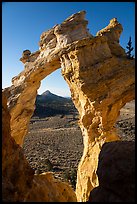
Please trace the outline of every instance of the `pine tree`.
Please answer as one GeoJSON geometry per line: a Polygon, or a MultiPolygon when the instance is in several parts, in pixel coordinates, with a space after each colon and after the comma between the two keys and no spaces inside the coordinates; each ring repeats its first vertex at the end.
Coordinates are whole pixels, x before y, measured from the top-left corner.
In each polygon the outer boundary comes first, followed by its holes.
{"type": "Polygon", "coordinates": [[[129,40],[127,44],[128,46],[125,47],[128,49],[128,50],[126,54],[127,54],[127,58],[129,59],[133,59],[133,57],[134,55],[131,56],[131,52],[132,52],[134,48],[132,46],[131,36],[130,35],[129,40]]]}

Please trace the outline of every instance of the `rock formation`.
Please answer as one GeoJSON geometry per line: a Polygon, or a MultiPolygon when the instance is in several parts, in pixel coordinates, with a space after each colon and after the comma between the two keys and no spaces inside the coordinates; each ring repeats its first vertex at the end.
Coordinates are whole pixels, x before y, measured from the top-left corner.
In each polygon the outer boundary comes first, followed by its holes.
{"type": "Polygon", "coordinates": [[[4,202],[35,202],[39,201],[44,202],[75,202],[77,201],[75,193],[71,187],[67,183],[59,181],[54,178],[50,172],[38,175],[34,175],[34,170],[29,166],[28,162],[25,157],[23,150],[15,141],[13,137],[11,137],[10,130],[10,115],[7,108],[7,102],[6,97],[3,92],[2,99],[2,198],[4,202]]]}
{"type": "Polygon", "coordinates": [[[83,136],[84,149],[82,157],[78,167],[76,193],[78,201],[87,201],[91,190],[98,185],[98,179],[96,173],[98,161],[98,156],[102,146],[106,142],[119,140],[115,127],[115,123],[117,118],[120,113],[120,109],[128,102],[134,99],[135,95],[134,89],[135,87],[135,61],[127,59],[124,49],[119,45],[119,38],[122,31],[122,26],[115,18],[111,20],[109,25],[104,29],[98,32],[96,36],[92,36],[88,31],[87,26],[88,21],[84,19],[85,15],[85,11],[82,11],[69,17],[61,25],[56,25],[51,29],[41,34],[39,43],[40,47],[39,51],[32,53],[28,50],[23,53],[21,60],[24,64],[24,70],[17,76],[12,79],[12,86],[5,89],[3,91],[7,97],[8,101],[7,105],[11,116],[10,122],[11,132],[11,136],[15,139],[16,143],[22,146],[26,134],[27,134],[29,122],[34,110],[37,91],[40,86],[40,81],[57,69],[61,68],[63,76],[69,86],[74,104],[78,110],[80,117],[79,123],[83,136]]]}
{"type": "Polygon", "coordinates": [[[98,164],[97,173],[99,181],[99,186],[93,189],[90,194],[89,201],[90,202],[135,202],[135,142],[129,141],[117,141],[113,142],[109,142],[104,144],[99,155],[99,160],[98,164]]]}
{"type": "Polygon", "coordinates": [[[2,98],[2,187],[3,201],[9,202],[11,201],[15,202],[23,200],[27,192],[28,192],[32,185],[33,176],[35,171],[31,169],[27,161],[24,156],[23,151],[23,150],[15,141],[11,136],[10,131],[10,115],[7,109],[7,102],[6,97],[3,93],[2,98]]]}
{"type": "Polygon", "coordinates": [[[54,178],[51,172],[47,172],[39,175],[34,175],[33,184],[32,188],[31,188],[26,197],[24,201],[27,202],[75,202],[77,201],[75,192],[73,190],[66,182],[62,182],[54,178]]]}

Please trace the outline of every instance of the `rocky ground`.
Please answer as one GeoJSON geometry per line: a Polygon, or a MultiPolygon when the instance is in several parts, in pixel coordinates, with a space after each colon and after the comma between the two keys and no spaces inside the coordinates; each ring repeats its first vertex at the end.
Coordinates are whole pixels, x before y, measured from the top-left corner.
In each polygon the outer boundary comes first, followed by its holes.
{"type": "MultiPolygon", "coordinates": [[[[51,117],[42,118],[36,117],[32,117],[30,123],[28,135],[26,136],[23,148],[26,156],[32,168],[35,169],[35,173],[39,174],[46,171],[50,171],[54,172],[54,176],[59,179],[63,180],[67,180],[72,186],[75,190],[76,173],[79,161],[82,155],[83,149],[83,143],[81,131],[77,123],[78,121],[78,115],[69,114],[71,115],[59,115],[51,117]]],[[[121,113],[117,121],[116,125],[119,134],[122,140],[131,141],[129,140],[135,141],[135,101],[131,101],[133,102],[127,103],[125,107],[121,109],[121,113]]]]}

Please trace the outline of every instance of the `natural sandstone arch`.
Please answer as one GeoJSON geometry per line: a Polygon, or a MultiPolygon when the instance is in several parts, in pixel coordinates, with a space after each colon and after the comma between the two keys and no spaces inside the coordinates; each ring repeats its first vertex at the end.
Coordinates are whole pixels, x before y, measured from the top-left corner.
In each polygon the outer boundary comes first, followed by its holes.
{"type": "Polygon", "coordinates": [[[27,51],[23,53],[21,60],[25,65],[25,70],[11,80],[13,84],[11,87],[5,89],[4,91],[8,98],[8,106],[11,117],[10,126],[11,124],[11,135],[19,145],[22,145],[25,135],[26,135],[29,122],[34,110],[35,99],[37,94],[37,90],[40,85],[40,81],[55,70],[61,67],[63,76],[70,88],[72,99],[79,112],[80,118],[79,124],[83,135],[84,150],[83,155],[79,164],[76,191],[78,201],[86,201],[91,190],[98,185],[98,180],[96,175],[96,171],[98,162],[98,156],[103,143],[110,141],[120,140],[114,127],[114,125],[119,114],[120,109],[128,102],[134,99],[135,94],[134,89],[135,78],[134,71],[134,60],[127,59],[124,49],[119,44],[119,38],[122,31],[122,26],[115,18],[111,20],[109,25],[105,28],[97,33],[98,34],[94,37],[90,34],[86,28],[87,22],[84,18],[85,12],[83,11],[73,15],[67,19],[61,24],[55,26],[50,30],[42,34],[40,40],[40,50],[32,54],[27,51]]]}

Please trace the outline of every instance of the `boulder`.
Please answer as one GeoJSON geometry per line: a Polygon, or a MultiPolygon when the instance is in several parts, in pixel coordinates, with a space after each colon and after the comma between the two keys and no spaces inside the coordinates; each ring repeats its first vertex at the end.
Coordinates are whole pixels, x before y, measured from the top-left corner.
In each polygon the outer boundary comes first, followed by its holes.
{"type": "Polygon", "coordinates": [[[97,173],[99,181],[99,186],[93,189],[90,194],[89,201],[90,202],[135,202],[135,142],[129,141],[118,141],[114,142],[109,142],[104,144],[99,155],[99,161],[97,171],[97,173]]]}

